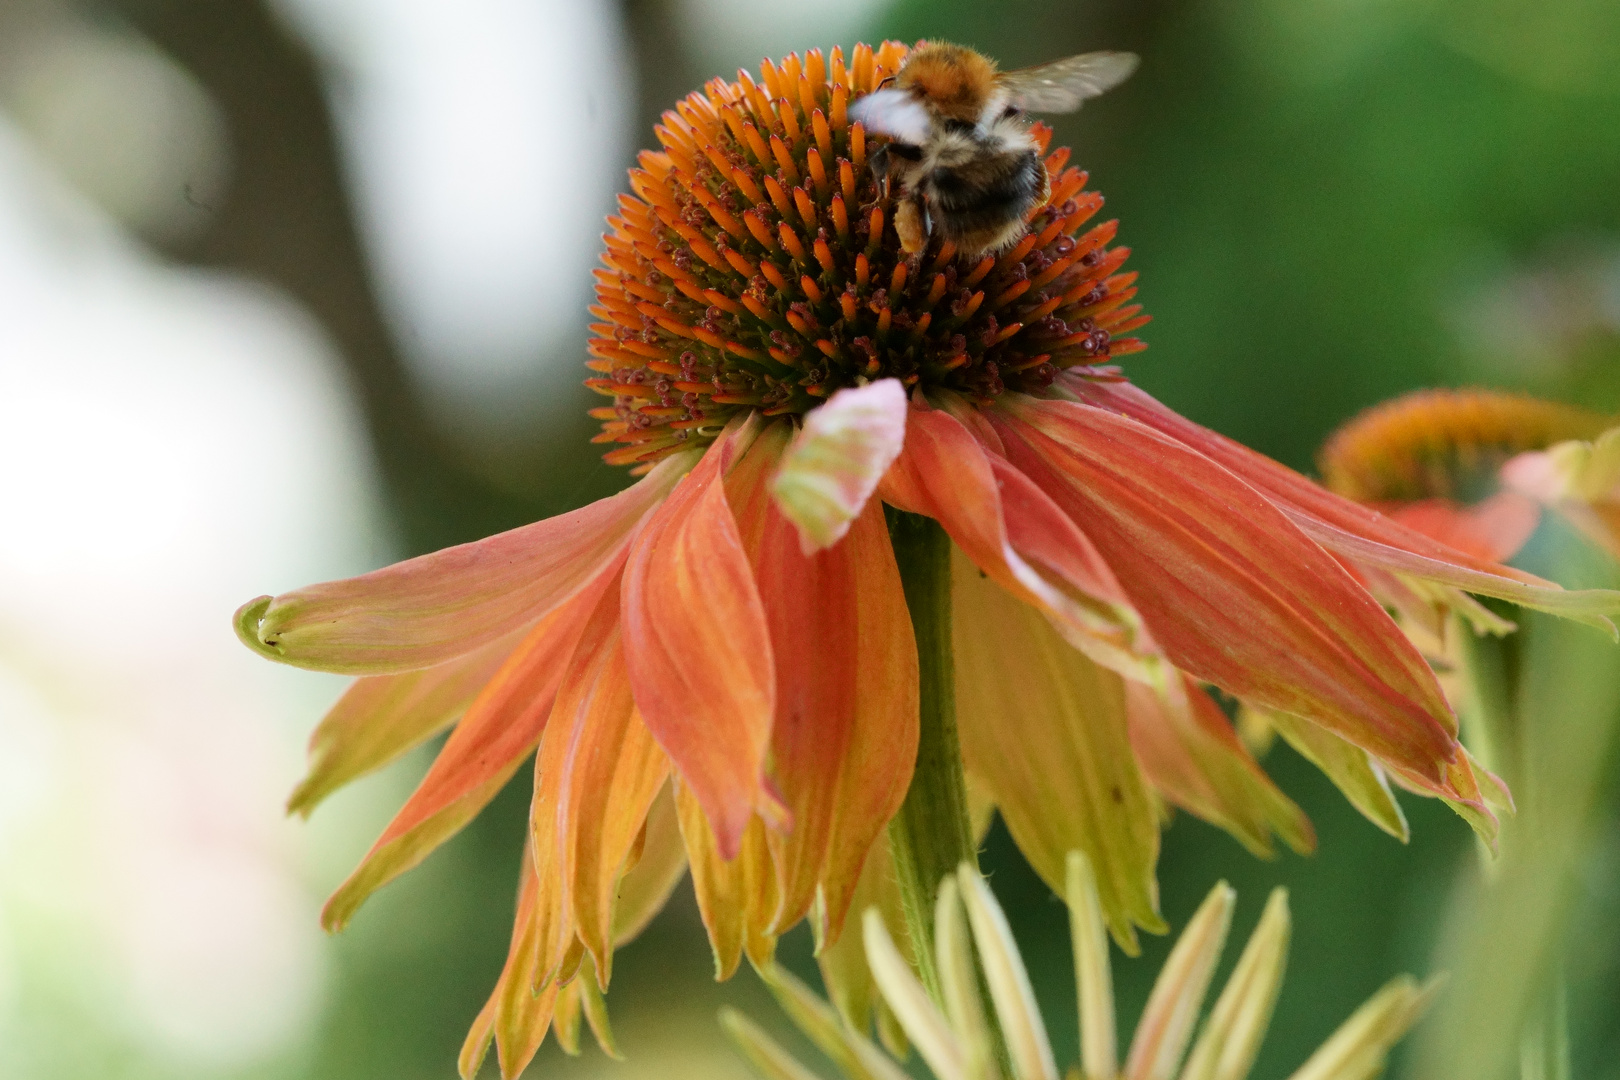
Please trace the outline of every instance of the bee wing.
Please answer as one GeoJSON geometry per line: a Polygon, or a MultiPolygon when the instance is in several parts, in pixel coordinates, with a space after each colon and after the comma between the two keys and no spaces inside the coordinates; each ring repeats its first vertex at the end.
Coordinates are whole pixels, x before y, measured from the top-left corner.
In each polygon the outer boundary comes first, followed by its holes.
{"type": "Polygon", "coordinates": [[[1075,56],[1036,66],[1002,73],[997,80],[1009,93],[1010,101],[1020,109],[1036,112],[1061,113],[1077,110],[1084,100],[1099,96],[1124,81],[1138,66],[1139,58],[1136,54],[1121,52],[1094,52],[1075,56]]]}
{"type": "Polygon", "coordinates": [[[931,121],[927,109],[908,93],[899,89],[886,88],[865,95],[850,105],[848,115],[851,120],[860,122],[866,130],[887,136],[897,141],[911,145],[921,145],[926,142],[931,128],[931,121]]]}

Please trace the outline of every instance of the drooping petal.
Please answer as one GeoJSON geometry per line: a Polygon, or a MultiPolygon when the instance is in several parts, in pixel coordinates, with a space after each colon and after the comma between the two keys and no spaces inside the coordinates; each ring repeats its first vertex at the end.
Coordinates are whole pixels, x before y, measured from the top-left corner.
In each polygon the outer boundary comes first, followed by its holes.
{"type": "Polygon", "coordinates": [[[883,500],[902,509],[936,518],[972,562],[1010,593],[1042,610],[1072,644],[1117,670],[1132,670],[1155,656],[1153,647],[1141,631],[1139,619],[1110,570],[1089,541],[1041,490],[998,455],[987,453],[965,422],[944,411],[915,403],[909,414],[905,447],[878,489],[883,500]]]}
{"type": "Polygon", "coordinates": [[[721,479],[742,441],[735,429],[716,442],[650,518],[631,549],[622,587],[623,627],[628,675],[642,717],[711,821],[721,854],[730,859],[740,850],[743,833],[756,810],[777,821],[783,813],[762,780],[774,706],[774,660],[765,614],[721,479]]]}
{"type": "Polygon", "coordinates": [[[1129,383],[1065,378],[1061,384],[1084,402],[1133,418],[1188,446],[1226,468],[1267,497],[1307,535],[1333,553],[1358,562],[1582,621],[1614,633],[1608,615],[1620,614],[1620,593],[1604,590],[1565,591],[1552,582],[1466,554],[1405,527],[1368,508],[1336,495],[1275,461],[1182,417],[1129,383]]]}
{"type": "Polygon", "coordinates": [[[683,784],[676,789],[676,802],[681,832],[687,850],[693,884],[700,911],[715,956],[717,980],[724,981],[734,974],[745,951],[755,966],[763,966],[773,959],[776,939],[771,927],[780,904],[764,823],[756,816],[751,818],[743,834],[737,853],[730,859],[722,858],[716,837],[696,796],[683,784]]]}
{"type": "Polygon", "coordinates": [[[602,576],[535,626],[507,659],[465,713],[420,784],[353,873],[330,898],[322,912],[322,924],[329,930],[341,930],[368,896],[391,879],[414,866],[475,816],[499,791],[537,744],[573,651],[598,601],[617,584],[617,573],[602,576]]]}
{"type": "Polygon", "coordinates": [[[468,655],[432,667],[393,675],[362,677],[352,684],[317,726],[310,739],[311,769],[289,798],[287,810],[307,817],[321,801],[348,782],[385,766],[454,722],[522,639],[519,635],[500,639],[468,655]]]}
{"type": "Polygon", "coordinates": [[[1096,868],[1100,893],[1112,934],[1129,953],[1137,951],[1133,923],[1157,933],[1166,927],[1158,912],[1154,872],[1159,842],[1158,819],[1129,742],[1124,680],[1070,647],[1037,612],[982,576],[960,555],[953,565],[953,622],[959,731],[966,768],[988,786],[1012,835],[1028,861],[1056,893],[1065,888],[1067,852],[1081,849],[1096,868]]]}
{"type": "Polygon", "coordinates": [[[592,956],[602,986],[611,978],[613,908],[618,882],[646,821],[648,812],[669,771],[668,760],[638,716],[630,691],[618,621],[618,596],[604,595],[579,644],[548,721],[537,774],[536,802],[556,809],[554,815],[537,819],[534,846],[554,848],[560,895],[542,898],[564,909],[558,923],[555,959],[560,959],[574,933],[592,956]]]}
{"type": "Polygon", "coordinates": [[[633,940],[662,908],[686,871],[686,850],[680,834],[672,785],[666,783],[648,811],[636,859],[620,880],[613,915],[613,939],[615,948],[633,940]]]}
{"type": "Polygon", "coordinates": [[[840,390],[805,416],[802,429],[788,449],[770,486],[783,515],[796,526],[805,555],[837,544],[864,509],[882,477],[900,451],[905,435],[907,406],[905,392],[897,378],[888,378],[857,388],[840,390]]]}
{"type": "Polygon", "coordinates": [[[880,505],[870,500],[840,543],[807,556],[801,549],[794,526],[770,499],[766,482],[788,432],[784,424],[763,432],[727,477],[726,487],[764,605],[775,663],[776,709],[771,731],[771,775],[794,821],[791,831],[768,834],[781,903],[774,926],[782,931],[808,914],[821,889],[816,932],[818,943],[837,940],[868,850],[903,802],[915,761],[918,733],[918,665],[911,624],[880,505]]]}
{"type": "Polygon", "coordinates": [[[1109,562],[1173,664],[1244,699],[1306,717],[1445,789],[1445,764],[1456,759],[1455,720],[1426,662],[1377,603],[1342,567],[1253,489],[1207,458],[1135,421],[1085,404],[1017,397],[996,418],[1010,457],[1079,522],[1109,562]]]}
{"type": "Polygon", "coordinates": [[[624,491],[580,509],[474,542],[437,551],[353,578],[311,586],[274,597],[260,597],[239,609],[235,623],[242,641],[271,659],[305,668],[351,674],[383,674],[423,668],[461,656],[538,620],[600,577],[626,549],[643,517],[664,498],[693,460],[688,452],[660,462],[646,477],[624,491]]]}
{"type": "Polygon", "coordinates": [[[1305,814],[1273,784],[1245,749],[1220,707],[1202,690],[1177,673],[1167,685],[1156,687],[1133,681],[1126,682],[1131,744],[1150,782],[1174,804],[1227,831],[1258,856],[1270,857],[1273,830],[1296,852],[1307,853],[1315,848],[1315,835],[1305,814]]]}
{"type": "Polygon", "coordinates": [[[537,994],[533,992],[538,883],[531,859],[525,853],[520,890],[508,957],[493,992],[473,1025],[464,1044],[458,1063],[461,1080],[475,1080],[491,1040],[496,1042],[502,1080],[513,1080],[527,1067],[543,1041],[552,1020],[558,989],[553,983],[537,994]]]}
{"type": "Polygon", "coordinates": [[[1410,837],[1409,827],[1382,768],[1365,750],[1322,728],[1286,714],[1265,711],[1261,714],[1265,723],[1276,730],[1300,754],[1319,768],[1367,819],[1405,844],[1410,837]]]}

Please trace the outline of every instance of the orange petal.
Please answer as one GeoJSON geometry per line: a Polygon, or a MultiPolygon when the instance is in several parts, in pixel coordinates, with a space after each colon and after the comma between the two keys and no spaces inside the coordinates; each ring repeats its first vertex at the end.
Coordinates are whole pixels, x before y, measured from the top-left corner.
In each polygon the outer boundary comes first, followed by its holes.
{"type": "Polygon", "coordinates": [[[1278,509],[1219,465],[1134,420],[1088,405],[1013,396],[997,421],[1011,459],[1057,501],[1102,550],[1172,664],[1237,696],[1310,719],[1379,755],[1443,786],[1444,764],[1456,758],[1455,720],[1428,665],[1379,605],[1336,561],[1297,529],[1278,509]]]}
{"type": "Polygon", "coordinates": [[[480,811],[504,785],[537,743],[572,653],[597,602],[617,584],[616,574],[596,581],[533,628],[467,710],[419,786],[358,867],[328,901],[321,918],[329,930],[342,929],[371,892],[418,863],[480,811]]]}
{"type": "Polygon", "coordinates": [[[597,579],[628,546],[639,522],[665,496],[693,460],[689,452],[666,459],[631,488],[583,508],[475,542],[424,555],[357,577],[313,586],[247,603],[236,615],[237,632],[245,643],[269,658],[300,667],[350,674],[382,674],[428,667],[462,655],[535,622],[597,579]]]}
{"type": "Polygon", "coordinates": [[[668,775],[669,761],[637,714],[631,698],[617,622],[616,597],[604,597],[609,630],[599,639],[588,629],[546,728],[538,783],[555,791],[556,817],[536,824],[548,834],[536,834],[535,845],[554,844],[560,859],[558,870],[562,890],[557,902],[572,910],[573,931],[592,954],[602,987],[611,976],[613,909],[618,883],[640,835],[652,803],[668,775]]]}
{"type": "Polygon", "coordinates": [[[1061,384],[1084,402],[1133,418],[1186,445],[1229,470],[1273,502],[1305,534],[1335,554],[1366,564],[1566,617],[1615,632],[1607,616],[1620,613],[1620,593],[1607,590],[1566,591],[1553,582],[1467,554],[1406,527],[1369,508],[1340,497],[1277,462],[1178,415],[1136,387],[1120,382],[1104,383],[1070,377],[1061,384]]]}
{"type": "Polygon", "coordinates": [[[1135,952],[1134,923],[1159,933],[1166,927],[1158,912],[1154,869],[1160,841],[1156,812],[1129,743],[1124,679],[1070,647],[1036,611],[982,576],[960,555],[953,563],[953,626],[959,730],[965,766],[990,790],[1013,837],[1031,865],[1055,892],[1063,893],[1068,851],[1083,850],[1095,868],[1105,916],[1122,948],[1135,952]]]}
{"type": "Polygon", "coordinates": [[[768,963],[774,954],[775,938],[770,929],[779,904],[765,826],[756,814],[746,826],[736,856],[723,859],[708,819],[696,797],[683,783],[676,787],[676,802],[681,832],[687,850],[697,902],[715,956],[717,980],[728,980],[735,972],[745,951],[756,965],[768,963]]]}
{"type": "Polygon", "coordinates": [[[1045,612],[1072,644],[1117,670],[1131,670],[1154,652],[1152,644],[1140,630],[1140,621],[1112,573],[1090,542],[1046,495],[1001,457],[987,452],[966,424],[946,411],[915,404],[909,415],[906,440],[901,454],[878,489],[883,500],[902,509],[935,518],[968,557],[1003,588],[1045,612]]]}
{"type": "Polygon", "coordinates": [[[663,907],[686,870],[686,850],[680,834],[672,784],[666,782],[647,814],[637,859],[620,880],[614,912],[613,939],[616,948],[636,937],[663,907]]]}
{"type": "Polygon", "coordinates": [[[708,816],[724,857],[735,857],[750,817],[757,808],[775,821],[781,814],[762,781],[774,704],[773,656],[765,615],[721,479],[736,445],[730,434],[715,443],[649,520],[632,545],[622,587],[623,626],[629,680],[645,721],[708,816]]]}
{"type": "Polygon", "coordinates": [[[553,983],[537,994],[532,991],[538,885],[531,859],[525,854],[519,898],[508,956],[494,991],[469,1032],[458,1062],[461,1080],[475,1080],[492,1037],[496,1042],[502,1080],[511,1080],[521,1074],[537,1052],[551,1023],[558,987],[553,983]]]}
{"type": "Polygon", "coordinates": [[[1163,689],[1136,682],[1127,682],[1131,744],[1148,778],[1171,802],[1230,833],[1254,853],[1268,858],[1272,853],[1271,837],[1274,830],[1295,852],[1308,853],[1315,848],[1315,834],[1305,814],[1273,784],[1248,753],[1222,711],[1209,695],[1177,674],[1163,689]]]}
{"type": "Polygon", "coordinates": [[[327,796],[354,779],[385,766],[454,722],[521,640],[521,634],[498,640],[468,655],[433,667],[393,675],[364,677],[355,681],[325,716],[312,735],[308,751],[312,760],[310,771],[288,799],[288,811],[306,816],[327,796]]]}
{"type": "Polygon", "coordinates": [[[781,899],[773,930],[783,932],[808,914],[820,888],[823,898],[817,941],[836,940],[867,853],[905,797],[915,760],[918,734],[918,666],[911,625],[880,503],[869,500],[840,543],[807,556],[795,528],[771,497],[768,481],[790,430],[784,423],[766,430],[729,475],[725,484],[764,604],[775,662],[776,707],[771,740],[771,774],[793,818],[793,830],[768,834],[781,899]]]}

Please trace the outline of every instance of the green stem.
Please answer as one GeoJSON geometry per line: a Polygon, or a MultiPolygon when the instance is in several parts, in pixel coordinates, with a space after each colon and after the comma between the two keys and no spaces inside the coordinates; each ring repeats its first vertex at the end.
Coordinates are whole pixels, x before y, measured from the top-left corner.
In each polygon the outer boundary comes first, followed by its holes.
{"type": "Polygon", "coordinates": [[[977,856],[968,809],[965,780],[956,723],[951,621],[951,542],[941,526],[931,518],[886,508],[888,524],[918,651],[920,686],[920,732],[915,773],[903,804],[889,826],[889,838],[910,939],[921,979],[936,1002],[941,997],[934,950],[935,900],[941,881],[965,861],[977,867],[977,856]]]}

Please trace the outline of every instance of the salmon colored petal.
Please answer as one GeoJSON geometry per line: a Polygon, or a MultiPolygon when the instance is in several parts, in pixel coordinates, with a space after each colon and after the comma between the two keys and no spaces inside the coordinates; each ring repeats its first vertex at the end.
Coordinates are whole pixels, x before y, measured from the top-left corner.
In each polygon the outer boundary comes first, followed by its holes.
{"type": "Polygon", "coordinates": [[[764,822],[756,815],[747,823],[737,855],[729,859],[722,857],[715,834],[697,798],[683,783],[676,787],[676,803],[681,833],[686,847],[695,894],[715,957],[717,981],[729,979],[735,972],[745,951],[756,967],[768,963],[774,955],[775,937],[771,928],[780,904],[764,822]]]}
{"type": "Polygon", "coordinates": [[[1470,506],[1444,499],[1431,499],[1379,507],[1387,516],[1410,529],[1479,559],[1496,562],[1512,558],[1529,538],[1539,522],[1540,510],[1535,501],[1517,492],[1500,492],[1470,506]]]}
{"type": "Polygon", "coordinates": [[[805,555],[837,543],[864,509],[885,472],[901,450],[906,428],[907,397],[898,379],[888,378],[857,388],[838,390],[822,405],[808,413],[770,486],[782,514],[796,525],[805,555]]]}
{"type": "Polygon", "coordinates": [[[328,930],[342,929],[371,892],[417,864],[479,812],[504,785],[538,741],[570,657],[599,599],[618,583],[614,574],[597,580],[534,627],[479,694],[445,744],[421,783],[357,868],[329,900],[321,916],[328,930]]]}
{"type": "Polygon", "coordinates": [[[558,990],[554,983],[538,994],[532,992],[536,926],[535,918],[538,885],[530,859],[525,855],[519,899],[508,957],[494,991],[469,1032],[458,1061],[461,1080],[476,1080],[490,1041],[495,1040],[502,1080],[513,1080],[523,1072],[538,1050],[550,1026],[558,990]]]}
{"type": "Polygon", "coordinates": [[[751,816],[757,809],[775,823],[783,813],[762,780],[774,706],[774,659],[764,611],[721,479],[741,441],[735,430],[716,442],[649,520],[632,547],[622,586],[623,627],[629,680],[643,718],[712,822],[722,856],[735,857],[751,816]]]}
{"type": "Polygon", "coordinates": [[[1241,698],[1308,718],[1389,760],[1443,785],[1444,763],[1456,759],[1455,720],[1428,665],[1379,605],[1344,569],[1261,496],[1216,463],[1131,419],[1092,406],[1012,396],[997,422],[1011,458],[1079,522],[1108,560],[1172,664],[1241,698]]]}
{"type": "Polygon", "coordinates": [[[1131,744],[1148,778],[1171,802],[1230,833],[1252,852],[1263,857],[1271,857],[1273,832],[1301,855],[1315,849],[1315,834],[1305,814],[1273,784],[1245,749],[1220,707],[1202,690],[1177,674],[1163,690],[1137,682],[1126,682],[1131,744]]]}
{"type": "Polygon", "coordinates": [[[768,479],[790,431],[781,423],[765,431],[727,477],[726,487],[764,604],[775,661],[776,706],[771,739],[771,775],[793,818],[792,830],[768,834],[781,902],[773,930],[784,931],[808,914],[821,891],[817,942],[837,939],[866,854],[906,796],[915,760],[918,735],[918,665],[911,624],[880,503],[872,499],[838,544],[807,556],[800,547],[796,528],[770,497],[768,479]]]}
{"type": "Polygon", "coordinates": [[[995,454],[986,451],[967,424],[945,411],[916,403],[909,414],[905,448],[878,488],[882,499],[898,508],[937,519],[960,549],[1001,587],[1043,611],[1071,643],[1116,670],[1134,670],[1155,653],[1119,583],[1093,546],[1053,502],[1014,467],[995,454]]]}
{"type": "Polygon", "coordinates": [[[577,936],[593,957],[600,984],[605,987],[611,976],[613,912],[618,883],[642,834],[652,802],[667,779],[670,763],[633,707],[626,676],[620,636],[615,625],[612,635],[561,690],[547,729],[546,744],[555,739],[564,747],[556,773],[543,779],[558,786],[555,842],[560,855],[561,903],[571,905],[577,936]]]}
{"type": "Polygon", "coordinates": [[[633,862],[620,879],[613,915],[613,939],[615,947],[625,944],[640,934],[663,907],[686,871],[686,851],[680,832],[672,784],[666,782],[648,812],[633,862]]]}
{"type": "Polygon", "coordinates": [[[1273,460],[1171,411],[1140,389],[1123,382],[1106,383],[1065,376],[1061,385],[1086,403],[1128,416],[1182,443],[1228,469],[1277,505],[1305,534],[1335,554],[1362,563],[1585,622],[1614,634],[1614,627],[1606,616],[1620,613],[1620,593],[1607,590],[1566,591],[1554,583],[1517,570],[1474,557],[1425,536],[1366,507],[1339,496],[1273,460]]]}
{"type": "Polygon", "coordinates": [[[455,722],[522,639],[521,634],[500,639],[468,655],[433,667],[393,675],[364,677],[355,681],[316,727],[309,744],[310,770],[289,798],[287,810],[307,817],[322,800],[344,785],[391,762],[455,722]]]}
{"type": "Polygon", "coordinates": [[[270,659],[310,669],[361,675],[394,673],[428,667],[458,657],[535,622],[596,580],[627,549],[641,519],[663,499],[694,460],[690,452],[664,460],[630,489],[577,510],[471,543],[437,551],[356,577],[251,601],[236,613],[237,632],[245,643],[270,659]]]}
{"type": "Polygon", "coordinates": [[[1134,924],[1159,933],[1166,927],[1158,912],[1154,873],[1159,843],[1158,817],[1129,742],[1124,680],[1070,647],[1036,611],[984,578],[960,555],[953,563],[953,629],[959,730],[965,766],[991,790],[1009,831],[1032,866],[1055,892],[1064,888],[1067,852],[1083,850],[1095,868],[1105,916],[1120,947],[1136,952],[1134,924]]]}

